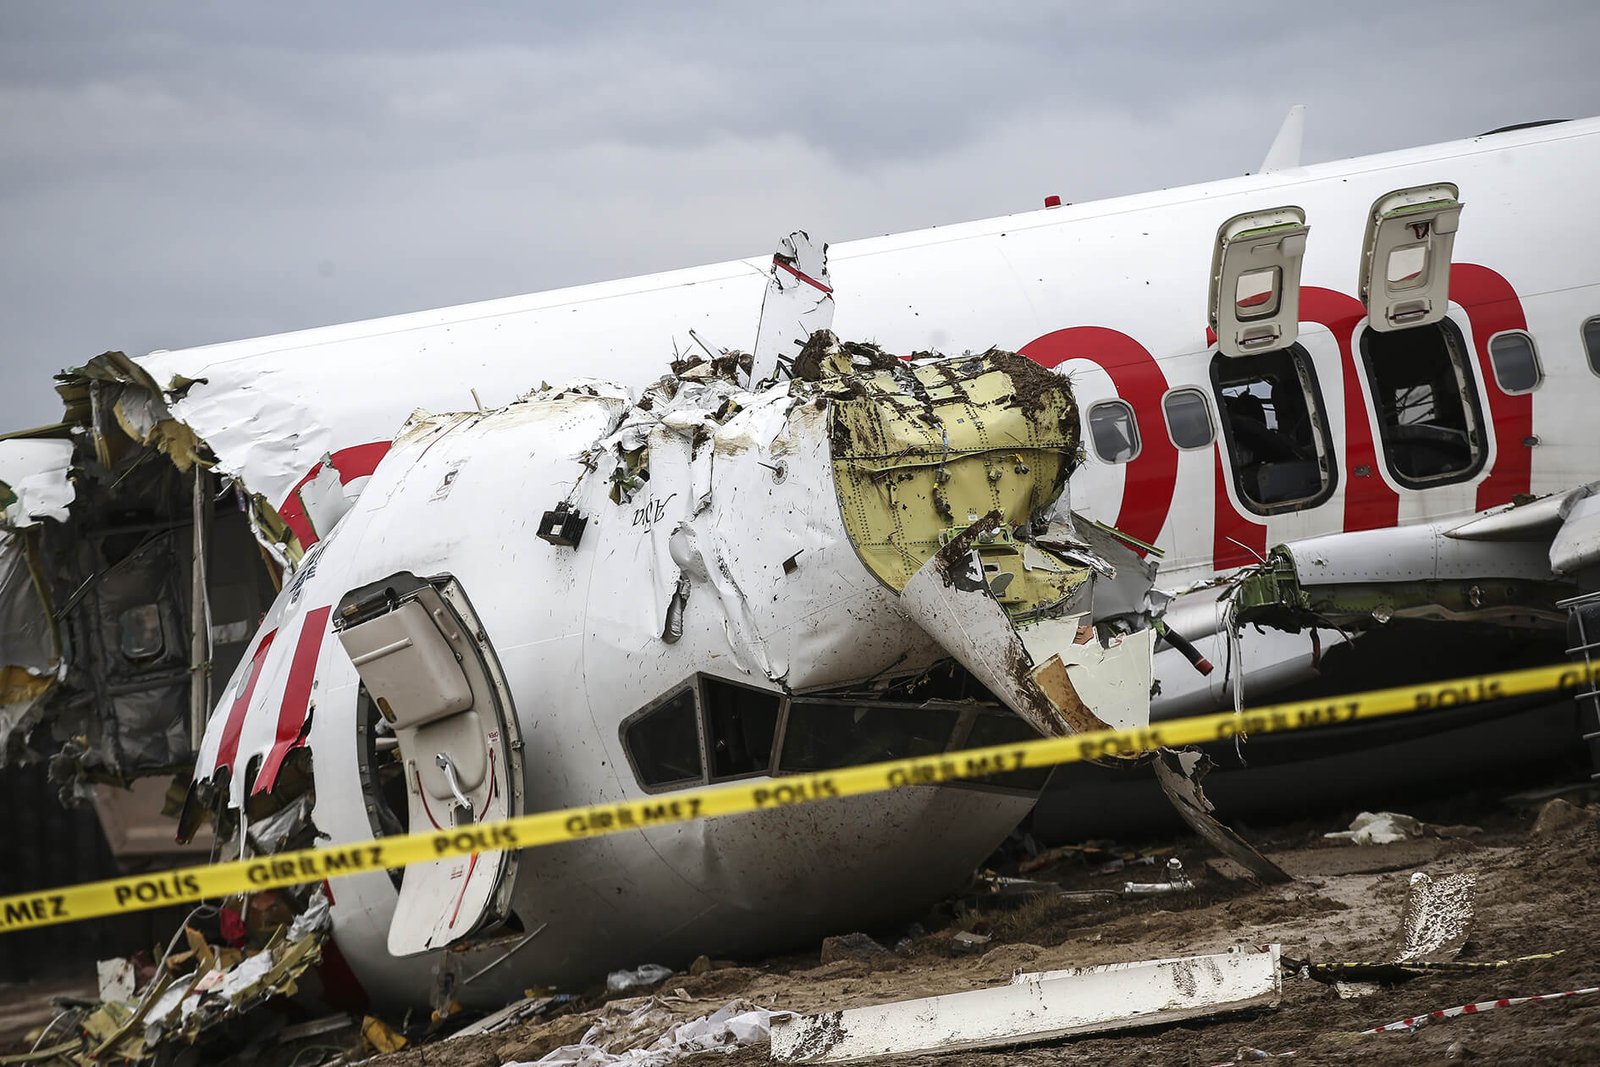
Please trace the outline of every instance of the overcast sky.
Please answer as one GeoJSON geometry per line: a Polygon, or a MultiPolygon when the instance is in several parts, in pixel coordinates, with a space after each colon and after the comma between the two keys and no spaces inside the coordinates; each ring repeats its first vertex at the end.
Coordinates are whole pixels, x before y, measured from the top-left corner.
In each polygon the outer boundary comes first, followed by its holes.
{"type": "Polygon", "coordinates": [[[1136,4],[884,2],[646,3],[205,2],[0,0],[0,430],[56,420],[50,374],[111,347],[138,353],[438,306],[768,252],[780,235],[801,226],[831,242],[1030,209],[1052,192],[1079,201],[1241,174],[1256,168],[1290,104],[1308,103],[1307,162],[1463,137],[1522,120],[1600,114],[1600,7],[1591,1],[1317,5],[1248,3],[1136,4]]]}

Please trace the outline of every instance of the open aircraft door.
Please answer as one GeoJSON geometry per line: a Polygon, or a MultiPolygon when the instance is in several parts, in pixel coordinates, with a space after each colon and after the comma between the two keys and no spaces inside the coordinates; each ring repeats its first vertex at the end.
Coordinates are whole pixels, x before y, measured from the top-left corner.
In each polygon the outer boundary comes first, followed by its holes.
{"type": "Polygon", "coordinates": [[[1360,299],[1368,311],[1370,328],[1380,333],[1440,322],[1447,313],[1451,257],[1462,205],[1455,184],[1441,183],[1393,191],[1374,202],[1367,222],[1359,284],[1360,299]]]}
{"type": "Polygon", "coordinates": [[[1302,209],[1288,206],[1234,216],[1218,230],[1210,276],[1209,321],[1223,354],[1234,357],[1283,348],[1294,343],[1298,335],[1300,277],[1308,230],[1302,209]]]}
{"type": "MultiPolygon", "coordinates": [[[[379,713],[403,762],[409,827],[414,832],[462,830],[522,813],[521,745],[515,713],[499,663],[459,583],[449,576],[426,580],[403,571],[349,592],[338,605],[335,624],[341,641],[379,713]]],[[[389,952],[402,957],[440,948],[497,927],[508,918],[518,852],[499,851],[449,858],[406,868],[388,937],[389,952]]]]}

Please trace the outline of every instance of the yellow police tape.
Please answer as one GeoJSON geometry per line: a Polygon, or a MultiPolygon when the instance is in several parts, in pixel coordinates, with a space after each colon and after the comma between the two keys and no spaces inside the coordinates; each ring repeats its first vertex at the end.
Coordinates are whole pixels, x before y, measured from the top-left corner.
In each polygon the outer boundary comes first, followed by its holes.
{"type": "Polygon", "coordinates": [[[1227,739],[1231,737],[1327,726],[1442,707],[1577,688],[1600,677],[1577,665],[1558,665],[1181,719],[1146,728],[1103,731],[687,791],[635,801],[545,812],[455,830],[394,836],[360,843],[279,853],[261,858],[195,866],[0,898],[0,933],[339,877],[358,872],[391,869],[477,852],[529,848],[642,828],[1007,772],[1227,739]]]}

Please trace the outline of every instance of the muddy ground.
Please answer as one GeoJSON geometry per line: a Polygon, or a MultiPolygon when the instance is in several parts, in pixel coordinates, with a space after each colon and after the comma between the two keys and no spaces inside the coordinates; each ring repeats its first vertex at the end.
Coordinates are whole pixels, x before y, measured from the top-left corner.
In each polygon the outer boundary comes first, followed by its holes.
{"type": "MultiPolygon", "coordinates": [[[[1411,872],[1477,873],[1477,922],[1461,960],[1485,961],[1562,950],[1556,958],[1467,974],[1430,973],[1351,1001],[1311,978],[1285,977],[1281,1007],[1256,1014],[1021,1048],[915,1057],[895,1062],[926,1067],[986,1067],[1005,1064],[1210,1064],[1293,1052],[1298,1063],[1600,1063],[1600,995],[1524,1005],[1424,1025],[1415,1034],[1356,1035],[1362,1029],[1469,1002],[1600,985],[1600,894],[1600,840],[1595,809],[1567,809],[1568,820],[1534,833],[1538,806],[1509,807],[1501,793],[1459,796],[1411,810],[1419,818],[1454,830],[1394,844],[1364,847],[1322,839],[1323,831],[1344,828],[1326,817],[1250,835],[1298,882],[1267,889],[1223,877],[1223,867],[1192,837],[1143,847],[1179,856],[1198,885],[1194,893],[1093,905],[1040,898],[1009,910],[981,908],[914,939],[903,956],[875,954],[820,964],[816,952],[668,979],[661,992],[685,996],[679,1007],[685,1019],[712,1012],[734,998],[807,1013],[1004,984],[1014,971],[1112,963],[1280,942],[1286,955],[1332,961],[1376,960],[1393,937],[1411,872]],[[993,939],[981,955],[955,955],[949,935],[962,928],[989,932],[993,939]]],[[[582,1030],[589,1011],[507,1032],[420,1047],[372,1061],[376,1067],[497,1066],[510,1060],[535,1058],[582,1030]]],[[[1161,876],[1148,865],[1099,875],[1103,856],[1067,860],[1034,875],[1073,889],[1104,888],[1161,876]]],[[[769,1062],[765,1045],[727,1054],[704,1054],[680,1062],[698,1067],[748,1067],[769,1062]]],[[[874,931],[890,943],[906,931],[874,931]]]]}
{"type": "MultiPolygon", "coordinates": [[[[1377,960],[1394,935],[1411,872],[1477,873],[1476,924],[1461,960],[1484,961],[1562,950],[1556,957],[1490,971],[1426,974],[1351,1001],[1313,979],[1286,976],[1277,1010],[1020,1048],[907,1058],[896,1063],[943,1067],[1013,1064],[1214,1064],[1290,1052],[1311,1063],[1600,1063],[1600,995],[1523,1005],[1427,1024],[1414,1034],[1356,1035],[1362,1029],[1462,1003],[1600,985],[1599,808],[1556,807],[1567,816],[1536,828],[1540,803],[1507,804],[1505,789],[1485,789],[1410,807],[1410,813],[1450,830],[1394,844],[1362,847],[1323,839],[1323,831],[1344,828],[1353,811],[1247,833],[1298,881],[1265,889],[1245,881],[1193,836],[1073,855],[1028,876],[1074,890],[1119,888],[1124,880],[1158,881],[1167,856],[1177,856],[1197,885],[1192,893],[1090,903],[1043,896],[1006,909],[987,903],[925,916],[919,927],[870,931],[880,943],[900,950],[858,953],[822,964],[818,948],[772,960],[728,962],[701,974],[676,974],[657,991],[683,1020],[709,1014],[737,997],[767,1007],[810,1013],[1004,984],[1014,971],[1113,963],[1279,942],[1287,956],[1333,961],[1377,960]],[[976,954],[958,953],[952,937],[960,929],[989,934],[992,940],[976,954]],[[1143,853],[1155,862],[1102,873],[1109,859],[1143,853]]],[[[365,1061],[375,1067],[487,1067],[533,1059],[580,1036],[606,997],[593,990],[551,1017],[490,1035],[433,1041],[365,1061]]],[[[748,1067],[769,1062],[766,1046],[680,1060],[695,1067],[748,1067]]],[[[0,995],[16,1016],[31,1014],[13,986],[0,995]]],[[[0,1052],[27,1049],[17,1025],[0,1052]]],[[[299,1064],[358,1061],[355,1051],[341,1059],[301,1058],[299,1064]]],[[[190,1051],[183,1063],[211,1061],[190,1051]]]]}

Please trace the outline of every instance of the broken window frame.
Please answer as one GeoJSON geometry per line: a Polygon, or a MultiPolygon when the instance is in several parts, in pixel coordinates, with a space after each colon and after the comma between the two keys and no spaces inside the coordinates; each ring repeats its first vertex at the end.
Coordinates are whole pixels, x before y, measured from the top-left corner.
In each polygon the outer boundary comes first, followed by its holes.
{"type": "Polygon", "coordinates": [[[1592,316],[1584,321],[1580,328],[1580,335],[1586,354],[1589,367],[1592,373],[1600,377],[1600,316],[1592,316]]]}
{"type": "Polygon", "coordinates": [[[635,784],[646,793],[653,794],[676,791],[708,784],[709,769],[706,758],[707,744],[699,685],[699,676],[695,675],[673,687],[624,719],[619,725],[618,733],[621,746],[633,774],[635,784]],[[696,733],[695,750],[701,763],[699,776],[654,784],[647,784],[629,736],[632,727],[673,702],[685,692],[690,692],[696,733]]]}
{"type": "Polygon", "coordinates": [[[1526,330],[1505,330],[1492,335],[1488,341],[1487,347],[1491,369],[1497,386],[1508,395],[1525,395],[1536,391],[1546,378],[1539,359],[1537,345],[1530,332],[1526,330]],[[1504,351],[1502,339],[1519,338],[1526,342],[1529,360],[1534,378],[1533,382],[1525,387],[1513,388],[1507,386],[1502,369],[1502,357],[1500,353],[1504,351]]]}
{"type": "MultiPolygon", "coordinates": [[[[1213,350],[1209,371],[1221,434],[1220,440],[1226,442],[1228,463],[1237,500],[1251,513],[1264,516],[1306,511],[1326,503],[1338,488],[1339,472],[1327,410],[1310,354],[1299,343],[1245,356],[1230,356],[1218,348],[1213,350]],[[1245,490],[1240,460],[1241,444],[1236,438],[1233,420],[1229,415],[1220,370],[1278,354],[1286,355],[1291,361],[1305,401],[1315,456],[1315,463],[1322,476],[1322,486],[1316,493],[1303,497],[1271,502],[1257,501],[1245,490]]],[[[1269,428],[1268,432],[1281,436],[1281,431],[1269,428]]]]}
{"type": "Polygon", "coordinates": [[[1163,418],[1170,442],[1181,451],[1196,451],[1209,448],[1217,438],[1217,418],[1213,411],[1210,399],[1202,388],[1191,386],[1181,386],[1170,389],[1162,398],[1161,404],[1163,418]],[[1199,399],[1207,424],[1207,435],[1204,441],[1196,444],[1186,445],[1180,442],[1174,428],[1169,405],[1173,398],[1181,394],[1190,394],[1199,399]]]}
{"type": "Polygon", "coordinates": [[[751,778],[772,775],[779,747],[778,741],[787,709],[786,695],[780,691],[766,690],[729,679],[699,673],[696,677],[696,697],[699,714],[699,727],[701,736],[703,772],[708,783],[717,784],[751,778]],[[760,768],[731,774],[718,774],[716,767],[715,739],[710,718],[710,701],[708,687],[713,684],[730,689],[742,689],[773,700],[777,705],[774,715],[772,735],[768,745],[767,758],[760,768]]]}
{"type": "MultiPolygon", "coordinates": [[[[658,794],[766,776],[775,780],[839,769],[832,766],[813,770],[788,770],[781,765],[795,705],[828,705],[901,710],[924,714],[952,714],[953,720],[939,754],[970,747],[973,730],[985,717],[1016,721],[1026,727],[1025,722],[1002,705],[962,701],[901,701],[837,694],[786,694],[719,677],[698,673],[648,703],[619,723],[618,737],[637,786],[646,794],[658,794]],[[706,719],[707,705],[704,685],[708,682],[747,689],[779,700],[778,713],[767,763],[762,769],[723,777],[714,776],[710,729],[706,719]],[[629,742],[628,733],[632,726],[687,692],[692,696],[701,765],[700,776],[651,785],[645,783],[634,747],[629,742]]],[[[940,783],[944,786],[1037,795],[1044,784],[1018,784],[1012,779],[1033,774],[1029,770],[940,783]]],[[[863,759],[868,763],[896,758],[889,753],[876,753],[863,759]]],[[[1005,744],[1002,740],[988,743],[1005,744]]]]}
{"type": "Polygon", "coordinates": [[[1472,460],[1466,467],[1436,475],[1419,477],[1402,472],[1396,462],[1396,449],[1400,444],[1393,433],[1402,425],[1413,426],[1425,425],[1416,423],[1391,425],[1384,415],[1385,410],[1380,394],[1381,375],[1371,345],[1372,338],[1393,336],[1401,331],[1379,331],[1368,328],[1362,331],[1359,343],[1362,367],[1379,433],[1379,439],[1386,468],[1393,479],[1401,486],[1412,489],[1424,489],[1471,480],[1483,469],[1488,453],[1482,407],[1465,340],[1459,328],[1446,317],[1439,322],[1411,328],[1418,331],[1432,326],[1448,352],[1465,421],[1466,440],[1472,460]]]}
{"type": "Polygon", "coordinates": [[[1089,439],[1092,451],[1097,459],[1109,465],[1123,465],[1131,462],[1142,453],[1143,439],[1136,412],[1130,403],[1120,398],[1112,398],[1094,402],[1087,407],[1083,416],[1085,433],[1089,439]],[[1109,408],[1120,408],[1126,415],[1126,424],[1129,431],[1131,451],[1127,456],[1119,458],[1109,458],[1101,451],[1099,438],[1095,430],[1095,413],[1109,408]]]}

